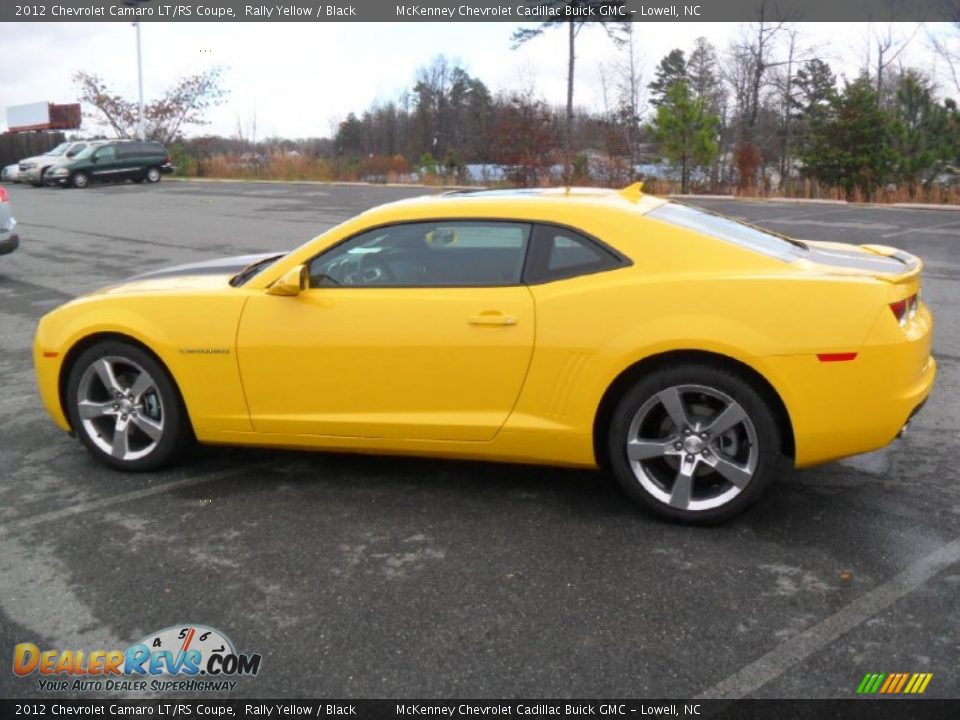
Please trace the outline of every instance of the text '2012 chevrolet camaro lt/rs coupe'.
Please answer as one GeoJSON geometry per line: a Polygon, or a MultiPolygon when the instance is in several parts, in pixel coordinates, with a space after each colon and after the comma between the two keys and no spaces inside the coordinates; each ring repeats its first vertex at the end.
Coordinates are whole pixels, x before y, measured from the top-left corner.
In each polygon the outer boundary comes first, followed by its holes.
{"type": "Polygon", "coordinates": [[[172,463],[190,442],[409,454],[606,468],[632,498],[661,517],[692,523],[724,521],[754,502],[785,460],[802,467],[880,448],[894,439],[930,393],[936,370],[931,351],[932,317],[920,298],[921,261],[894,248],[794,241],[699,209],[649,196],[633,186],[621,191],[578,189],[460,192],[393,203],[362,213],[287,254],[214,261],[153,272],[69,302],[42,318],[35,339],[35,362],[42,401],[59,428],[75,433],[95,456],[111,467],[139,472],[172,463]]]}

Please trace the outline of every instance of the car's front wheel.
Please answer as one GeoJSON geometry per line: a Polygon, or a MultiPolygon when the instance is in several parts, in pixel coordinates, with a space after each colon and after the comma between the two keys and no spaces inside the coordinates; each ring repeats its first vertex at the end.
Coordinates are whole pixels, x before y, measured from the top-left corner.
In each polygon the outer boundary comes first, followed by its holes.
{"type": "Polygon", "coordinates": [[[85,172],[77,171],[71,177],[71,182],[72,186],[79,189],[86,188],[89,183],[89,177],[85,172]]]}
{"type": "Polygon", "coordinates": [[[607,452],[610,468],[625,491],[641,505],[662,518],[692,524],[706,524],[726,521],[756,502],[766,484],[775,476],[782,463],[780,433],[775,415],[759,392],[739,374],[711,365],[691,364],[655,371],[635,384],[620,400],[610,421],[607,452]]]}
{"type": "Polygon", "coordinates": [[[112,340],[99,343],[83,351],[71,368],[67,384],[67,408],[72,427],[88,450],[101,461],[114,468],[130,471],[147,471],[157,469],[174,461],[183,453],[192,437],[186,412],[177,389],[165,368],[150,354],[132,344],[112,340]]]}

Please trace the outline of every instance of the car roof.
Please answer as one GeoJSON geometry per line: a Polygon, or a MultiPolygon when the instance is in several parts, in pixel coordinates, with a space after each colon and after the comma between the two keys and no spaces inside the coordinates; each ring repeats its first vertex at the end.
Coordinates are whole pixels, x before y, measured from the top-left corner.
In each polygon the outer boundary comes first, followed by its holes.
{"type": "Polygon", "coordinates": [[[461,215],[473,212],[486,215],[495,210],[504,210],[524,215],[534,215],[546,210],[585,208],[628,211],[632,214],[645,214],[668,201],[662,198],[644,194],[641,189],[641,182],[620,190],[586,187],[492,189],[459,189],[435,195],[426,195],[386,204],[370,210],[368,214],[391,213],[431,214],[435,213],[439,216],[461,215]]]}

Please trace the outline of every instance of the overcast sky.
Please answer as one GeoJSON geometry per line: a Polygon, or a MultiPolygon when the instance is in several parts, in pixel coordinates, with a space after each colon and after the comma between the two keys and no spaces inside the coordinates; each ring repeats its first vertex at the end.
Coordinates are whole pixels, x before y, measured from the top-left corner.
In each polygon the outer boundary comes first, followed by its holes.
{"type": "MultiPolygon", "coordinates": [[[[147,23],[143,24],[144,85],[148,102],[178,78],[217,64],[226,67],[225,85],[230,92],[226,104],[210,113],[211,125],[187,130],[188,134],[211,132],[233,136],[242,122],[248,135],[252,118],[256,118],[257,138],[329,136],[334,125],[351,111],[359,113],[376,100],[392,100],[411,85],[415,70],[439,53],[458,60],[494,92],[533,86],[551,103],[564,104],[566,63],[565,32],[553,30],[514,51],[509,40],[517,25],[506,23],[147,23]]],[[[107,23],[2,23],[4,70],[0,75],[0,105],[7,106],[39,101],[72,102],[77,94],[70,76],[79,69],[98,74],[119,92],[136,97],[135,29],[127,22],[107,23]]],[[[862,23],[797,23],[802,44],[842,73],[854,76],[863,62],[870,37],[891,30],[895,38],[913,38],[901,59],[907,64],[920,66],[947,84],[946,67],[938,66],[929,48],[928,32],[943,32],[946,28],[905,23],[891,27],[862,23]]],[[[689,51],[696,37],[702,34],[723,51],[744,29],[737,23],[635,23],[645,83],[652,79],[654,65],[673,47],[689,51]]],[[[600,27],[587,27],[578,40],[576,103],[594,109],[602,107],[600,66],[612,67],[621,56],[600,27]]]]}

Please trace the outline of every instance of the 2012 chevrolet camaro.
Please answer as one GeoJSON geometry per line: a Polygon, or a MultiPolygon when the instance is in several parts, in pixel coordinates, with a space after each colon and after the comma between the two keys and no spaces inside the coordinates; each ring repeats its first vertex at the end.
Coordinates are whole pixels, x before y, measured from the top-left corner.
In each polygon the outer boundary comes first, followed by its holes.
{"type": "Polygon", "coordinates": [[[160,270],[69,302],[41,319],[34,344],[41,400],[59,428],[75,433],[93,454],[111,467],[139,472],[171,463],[191,442],[397,453],[607,468],[635,500],[662,517],[688,522],[717,522],[753,503],[787,458],[799,468],[879,448],[893,441],[932,389],[936,365],[930,353],[933,318],[920,300],[921,261],[895,248],[794,241],[690,206],[649,197],[635,185],[623,190],[530,190],[454,193],[389,204],[367,211],[286,254],[237,258],[160,270]]]}

